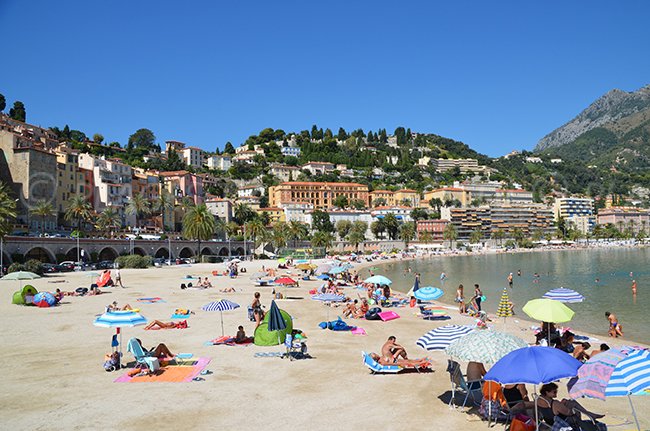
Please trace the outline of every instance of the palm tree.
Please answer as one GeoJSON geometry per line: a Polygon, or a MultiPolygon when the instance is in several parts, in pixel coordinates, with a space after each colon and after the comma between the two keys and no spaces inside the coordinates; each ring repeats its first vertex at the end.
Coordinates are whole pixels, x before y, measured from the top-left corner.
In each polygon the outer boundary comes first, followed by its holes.
{"type": "Polygon", "coordinates": [[[53,206],[50,202],[43,200],[38,200],[35,205],[34,208],[30,209],[30,212],[37,216],[41,217],[41,237],[44,233],[45,225],[45,218],[53,216],[57,213],[56,212],[53,206]]]}
{"type": "Polygon", "coordinates": [[[470,243],[475,244],[480,242],[483,236],[481,231],[480,228],[476,228],[470,235],[470,243]]]}
{"type": "Polygon", "coordinates": [[[246,204],[240,203],[235,206],[233,213],[235,221],[241,226],[245,224],[248,221],[252,220],[256,213],[246,204]]]}
{"type": "Polygon", "coordinates": [[[132,196],[126,208],[126,213],[130,215],[134,215],[136,220],[135,225],[137,229],[139,227],[139,223],[138,223],[140,216],[147,215],[151,213],[151,204],[145,197],[142,193],[132,196]]]}
{"type": "Polygon", "coordinates": [[[286,246],[287,242],[287,238],[288,234],[287,233],[288,229],[286,223],[280,222],[276,222],[273,226],[271,234],[271,240],[273,245],[277,250],[281,248],[286,246]]]}
{"type": "Polygon", "coordinates": [[[165,221],[165,213],[173,209],[174,205],[174,199],[172,195],[166,190],[162,190],[158,197],[153,204],[153,209],[161,214],[162,222],[162,228],[164,232],[166,228],[165,221]]]}
{"type": "Polygon", "coordinates": [[[495,239],[498,245],[501,245],[502,241],[505,237],[505,232],[501,229],[497,229],[492,232],[492,238],[495,239]]]}
{"type": "Polygon", "coordinates": [[[16,200],[11,195],[11,191],[6,183],[0,183],[0,239],[12,232],[13,226],[9,221],[17,216],[16,211],[16,200]]]}
{"type": "Polygon", "coordinates": [[[409,244],[415,237],[416,231],[415,226],[413,222],[404,223],[400,228],[399,233],[400,239],[405,242],[405,247],[408,248],[409,244]]]}
{"type": "Polygon", "coordinates": [[[294,249],[297,241],[305,240],[309,234],[309,229],[307,225],[295,220],[291,220],[287,225],[287,234],[289,239],[294,241],[294,249]]]}
{"type": "Polygon", "coordinates": [[[327,253],[327,248],[331,246],[335,238],[330,232],[318,231],[314,233],[311,243],[313,247],[325,247],[325,253],[327,253]]]}
{"type": "Polygon", "coordinates": [[[201,240],[207,241],[213,237],[216,229],[216,222],[214,217],[205,204],[200,204],[189,209],[183,218],[183,236],[189,239],[194,239],[198,241],[198,258],[200,263],[201,255],[201,240]]]}
{"type": "Polygon", "coordinates": [[[433,236],[432,232],[428,231],[424,231],[419,234],[419,241],[424,243],[427,244],[432,242],[433,240],[433,236]]]}
{"type": "Polygon", "coordinates": [[[91,218],[92,210],[92,205],[86,200],[84,196],[76,195],[69,201],[66,209],[65,216],[65,220],[75,220],[77,225],[77,230],[80,231],[82,226],[82,222],[89,220],[91,218]]]}
{"type": "Polygon", "coordinates": [[[252,238],[256,246],[258,245],[257,242],[258,239],[263,240],[264,237],[267,231],[266,227],[262,221],[258,217],[245,225],[247,234],[252,238]]]}
{"type": "MultiPolygon", "coordinates": [[[[98,215],[95,225],[96,228],[103,231],[110,230],[120,225],[120,217],[116,210],[110,207],[108,207],[102,212],[98,215]]],[[[111,230],[111,237],[113,236],[111,230]]]]}
{"type": "Polygon", "coordinates": [[[397,237],[399,232],[399,222],[394,214],[388,213],[382,220],[385,226],[388,233],[390,239],[394,241],[397,237]]]}
{"type": "Polygon", "coordinates": [[[458,233],[456,228],[452,223],[448,223],[445,227],[443,231],[443,239],[445,240],[449,240],[450,242],[450,248],[452,248],[453,241],[455,241],[458,237],[458,233]]]}
{"type": "Polygon", "coordinates": [[[225,231],[229,239],[239,233],[240,227],[237,223],[230,221],[232,222],[228,222],[225,226],[225,231]]]}

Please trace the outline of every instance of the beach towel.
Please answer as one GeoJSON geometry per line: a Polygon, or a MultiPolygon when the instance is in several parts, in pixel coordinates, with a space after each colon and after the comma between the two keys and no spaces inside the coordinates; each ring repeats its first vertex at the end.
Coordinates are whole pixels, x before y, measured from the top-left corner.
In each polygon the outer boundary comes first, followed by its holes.
{"type": "Polygon", "coordinates": [[[351,326],[349,325],[339,317],[337,320],[328,322],[321,322],[318,326],[322,329],[329,329],[335,331],[350,331],[356,328],[355,326],[351,326]]]}
{"type": "Polygon", "coordinates": [[[366,336],[367,334],[365,330],[364,329],[360,327],[357,327],[353,329],[352,328],[351,333],[354,335],[366,336]]]}
{"type": "Polygon", "coordinates": [[[248,337],[242,342],[237,343],[235,340],[235,337],[229,336],[221,336],[210,341],[205,344],[210,345],[217,345],[236,346],[240,346],[244,347],[249,346],[253,343],[253,337],[248,337]]]}
{"type": "Polygon", "coordinates": [[[385,312],[378,313],[378,314],[382,321],[388,321],[400,318],[399,314],[393,311],[383,311],[385,312]]]}
{"type": "Polygon", "coordinates": [[[191,313],[192,312],[188,309],[179,309],[177,308],[174,313],[171,317],[173,319],[185,319],[190,317],[191,313]]]}
{"type": "Polygon", "coordinates": [[[154,382],[190,382],[201,373],[210,362],[210,358],[197,358],[199,359],[180,365],[170,365],[162,366],[159,370],[154,373],[150,373],[143,375],[137,374],[132,376],[135,370],[130,370],[123,375],[117,378],[114,382],[119,383],[131,383],[154,382]]]}
{"type": "Polygon", "coordinates": [[[150,303],[162,303],[167,302],[162,299],[163,298],[157,297],[149,297],[145,298],[137,298],[138,303],[139,302],[150,303]]]}

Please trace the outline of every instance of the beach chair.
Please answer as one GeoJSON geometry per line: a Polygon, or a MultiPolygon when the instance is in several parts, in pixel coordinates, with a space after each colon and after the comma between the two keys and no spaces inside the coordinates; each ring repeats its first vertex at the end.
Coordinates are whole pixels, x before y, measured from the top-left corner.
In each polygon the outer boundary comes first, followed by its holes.
{"type": "Polygon", "coordinates": [[[367,367],[371,370],[371,374],[393,374],[397,373],[403,369],[402,367],[395,365],[382,365],[375,361],[367,352],[362,352],[364,364],[367,367]]]}
{"type": "Polygon", "coordinates": [[[159,363],[158,358],[151,356],[150,352],[145,352],[141,345],[135,338],[131,338],[128,343],[127,347],[127,351],[133,354],[137,363],[145,366],[152,372],[157,371],[160,367],[159,363]]]}
{"type": "Polygon", "coordinates": [[[480,405],[482,398],[482,380],[467,381],[465,377],[462,373],[458,362],[452,360],[448,360],[448,364],[447,371],[450,375],[451,389],[452,394],[449,404],[450,408],[455,408],[455,397],[457,392],[464,393],[466,394],[461,407],[465,407],[470,396],[472,398],[472,402],[476,405],[480,405]]]}

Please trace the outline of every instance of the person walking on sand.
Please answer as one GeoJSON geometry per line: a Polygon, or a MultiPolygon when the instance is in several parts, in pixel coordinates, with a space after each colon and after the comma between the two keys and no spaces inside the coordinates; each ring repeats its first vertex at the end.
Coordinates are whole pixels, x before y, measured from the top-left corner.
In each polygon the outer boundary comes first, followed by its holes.
{"type": "Polygon", "coordinates": [[[120,267],[116,267],[114,271],[115,279],[115,284],[116,286],[119,282],[120,287],[124,288],[121,278],[121,272],[119,268],[120,267]]]}
{"type": "Polygon", "coordinates": [[[617,319],[616,315],[607,311],[605,315],[609,322],[609,326],[608,335],[615,338],[619,336],[623,337],[622,326],[617,319]]]}

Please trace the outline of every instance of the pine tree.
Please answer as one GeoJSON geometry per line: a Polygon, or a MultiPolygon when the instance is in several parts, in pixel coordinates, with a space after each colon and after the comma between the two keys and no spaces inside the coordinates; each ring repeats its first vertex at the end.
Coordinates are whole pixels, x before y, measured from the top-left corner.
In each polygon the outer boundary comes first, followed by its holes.
{"type": "Polygon", "coordinates": [[[11,118],[17,121],[25,122],[26,120],[26,111],[23,102],[17,101],[15,101],[13,107],[10,109],[9,114],[10,118],[11,118]]]}

